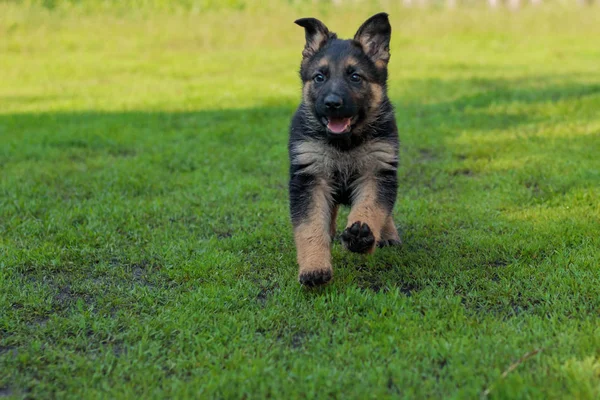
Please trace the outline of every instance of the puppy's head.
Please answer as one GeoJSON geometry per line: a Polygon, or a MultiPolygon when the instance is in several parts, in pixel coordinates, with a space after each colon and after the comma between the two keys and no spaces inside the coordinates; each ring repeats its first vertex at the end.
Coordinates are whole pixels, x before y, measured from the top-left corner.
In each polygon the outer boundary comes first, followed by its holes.
{"type": "Polygon", "coordinates": [[[366,122],[377,117],[377,111],[386,97],[387,66],[390,58],[389,46],[391,34],[391,27],[386,13],[379,13],[364,22],[351,40],[341,40],[320,21],[313,18],[300,19],[294,22],[304,28],[306,40],[300,73],[303,84],[303,103],[326,134],[332,137],[342,137],[357,133],[366,122]]]}

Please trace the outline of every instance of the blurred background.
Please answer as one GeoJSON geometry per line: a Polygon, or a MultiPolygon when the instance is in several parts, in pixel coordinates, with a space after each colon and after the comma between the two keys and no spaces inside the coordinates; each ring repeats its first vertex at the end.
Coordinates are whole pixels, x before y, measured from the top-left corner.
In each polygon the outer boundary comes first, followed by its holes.
{"type": "MultiPolygon", "coordinates": [[[[456,91],[456,87],[444,88],[443,81],[461,76],[491,76],[516,77],[533,74],[533,80],[549,73],[596,72],[595,46],[591,45],[598,32],[598,6],[583,0],[485,1],[463,0],[381,0],[267,0],[261,1],[239,0],[105,0],[2,0],[0,4],[0,49],[3,53],[3,83],[0,89],[8,96],[43,94],[34,105],[1,100],[4,111],[26,108],[113,109],[123,107],[209,108],[236,107],[297,101],[299,92],[296,72],[304,40],[302,29],[292,23],[298,17],[311,16],[319,18],[343,37],[351,37],[361,22],[374,13],[384,10],[390,13],[393,27],[392,49],[393,53],[391,90],[395,96],[410,97],[418,92],[403,89],[410,79],[423,76],[442,80],[435,90],[456,91]],[[114,88],[121,93],[116,99],[107,93],[114,88]],[[573,56],[582,58],[583,64],[577,65],[573,56]],[[145,91],[152,96],[138,96],[145,91]],[[60,80],[68,76],[68,83],[60,80]]],[[[417,96],[424,101],[432,92],[419,90],[417,96]]]]}

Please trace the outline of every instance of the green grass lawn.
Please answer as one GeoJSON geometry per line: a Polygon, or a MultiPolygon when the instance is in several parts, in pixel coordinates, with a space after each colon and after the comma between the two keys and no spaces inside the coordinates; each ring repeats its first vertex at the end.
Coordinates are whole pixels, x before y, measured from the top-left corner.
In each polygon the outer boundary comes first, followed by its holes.
{"type": "Polygon", "coordinates": [[[297,74],[304,37],[294,18],[316,15],[342,36],[351,36],[362,21],[381,8],[372,5],[340,8],[288,6],[241,11],[144,8],[140,11],[117,9],[41,8],[0,1],[0,397],[29,398],[442,398],[596,398],[600,397],[600,23],[600,8],[528,8],[519,12],[390,8],[393,30],[389,94],[395,104],[402,145],[398,200],[394,214],[405,244],[400,248],[385,248],[368,257],[347,253],[337,243],[333,248],[334,282],[323,288],[309,291],[299,286],[287,199],[287,126],[301,93],[297,74]]]}

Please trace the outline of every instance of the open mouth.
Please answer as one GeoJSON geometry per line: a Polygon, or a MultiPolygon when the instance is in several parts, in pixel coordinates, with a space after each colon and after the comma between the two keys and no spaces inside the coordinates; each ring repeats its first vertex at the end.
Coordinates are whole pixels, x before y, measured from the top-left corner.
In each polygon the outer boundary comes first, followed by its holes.
{"type": "Polygon", "coordinates": [[[335,134],[342,134],[350,132],[353,123],[356,122],[356,117],[343,118],[333,117],[323,117],[323,122],[329,132],[335,134]]]}

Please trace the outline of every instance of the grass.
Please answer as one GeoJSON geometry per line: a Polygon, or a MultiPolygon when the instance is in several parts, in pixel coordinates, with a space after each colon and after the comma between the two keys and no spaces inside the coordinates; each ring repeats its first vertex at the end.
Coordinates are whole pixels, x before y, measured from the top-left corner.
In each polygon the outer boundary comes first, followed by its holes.
{"type": "Polygon", "coordinates": [[[310,9],[308,5],[282,6],[275,10],[184,12],[101,10],[97,12],[66,7],[51,10],[23,3],[0,4],[0,397],[15,398],[511,398],[598,398],[600,394],[600,162],[600,51],[597,45],[599,9],[563,9],[551,6],[511,13],[478,9],[451,11],[390,9],[393,26],[390,95],[396,106],[402,141],[399,197],[394,213],[405,243],[401,249],[383,249],[370,258],[351,254],[334,245],[334,283],[313,292],[299,287],[287,203],[287,125],[300,96],[297,71],[304,33],[290,21],[313,14],[347,37],[377,6],[310,9]]]}

